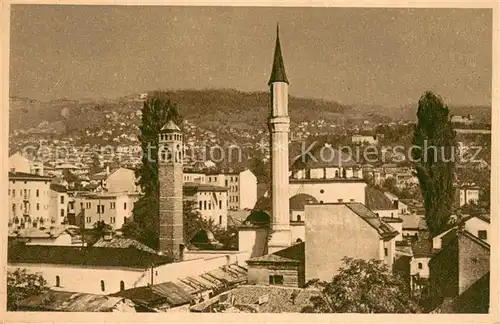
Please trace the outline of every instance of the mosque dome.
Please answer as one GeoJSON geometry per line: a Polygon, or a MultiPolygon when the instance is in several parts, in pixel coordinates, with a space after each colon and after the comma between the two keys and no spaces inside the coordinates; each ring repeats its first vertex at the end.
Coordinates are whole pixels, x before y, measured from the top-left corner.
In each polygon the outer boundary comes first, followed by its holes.
{"type": "Polygon", "coordinates": [[[266,212],[259,210],[255,210],[246,218],[245,223],[252,225],[268,225],[270,222],[270,217],[266,212]]]}

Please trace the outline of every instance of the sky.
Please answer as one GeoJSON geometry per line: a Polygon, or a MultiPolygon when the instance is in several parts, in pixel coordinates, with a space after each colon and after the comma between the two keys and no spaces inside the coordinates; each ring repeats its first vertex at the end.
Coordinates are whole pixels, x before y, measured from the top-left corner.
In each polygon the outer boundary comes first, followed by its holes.
{"type": "Polygon", "coordinates": [[[46,101],[55,99],[112,98],[153,90],[229,88],[245,91],[266,91],[272,63],[276,33],[276,23],[280,24],[281,47],[292,96],[333,100],[346,104],[360,104],[398,106],[416,102],[425,90],[431,90],[440,94],[449,105],[491,105],[492,43],[492,12],[488,9],[289,8],[211,7],[12,5],[10,33],[10,96],[19,96],[46,101]]]}

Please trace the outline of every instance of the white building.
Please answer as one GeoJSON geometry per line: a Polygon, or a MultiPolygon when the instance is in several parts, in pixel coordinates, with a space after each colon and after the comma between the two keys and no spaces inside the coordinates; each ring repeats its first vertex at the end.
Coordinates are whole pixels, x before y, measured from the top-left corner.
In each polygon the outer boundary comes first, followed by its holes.
{"type": "Polygon", "coordinates": [[[49,203],[49,207],[51,219],[55,219],[55,224],[61,224],[67,220],[67,214],[69,199],[66,187],[60,185],[54,184],[50,184],[49,203]]]}
{"type": "Polygon", "coordinates": [[[26,173],[16,172],[15,173],[9,172],[9,186],[8,190],[9,202],[9,215],[8,220],[10,226],[31,227],[46,224],[54,224],[57,220],[50,215],[50,183],[53,178],[26,173]]]}
{"type": "Polygon", "coordinates": [[[127,220],[132,218],[133,216],[132,212],[134,204],[139,198],[139,194],[123,193],[81,193],[74,198],[74,212],[81,227],[83,222],[84,228],[89,229],[93,228],[94,224],[99,221],[103,221],[114,229],[120,229],[127,220]]]}
{"type": "Polygon", "coordinates": [[[228,173],[214,172],[205,173],[185,171],[183,177],[185,183],[193,183],[208,184],[226,187],[228,188],[227,199],[227,203],[228,209],[233,210],[251,209],[254,207],[257,200],[257,178],[249,169],[239,172],[226,172],[228,173]]]}
{"type": "Polygon", "coordinates": [[[202,217],[208,220],[211,219],[215,224],[225,228],[227,227],[227,187],[219,186],[212,184],[190,183],[185,183],[183,187],[183,191],[185,199],[194,201],[197,209],[200,213],[202,217]]]}

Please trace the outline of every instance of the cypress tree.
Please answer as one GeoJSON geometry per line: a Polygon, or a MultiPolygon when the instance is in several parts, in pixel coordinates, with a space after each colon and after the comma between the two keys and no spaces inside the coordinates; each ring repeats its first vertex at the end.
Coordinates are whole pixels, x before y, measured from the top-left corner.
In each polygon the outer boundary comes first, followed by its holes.
{"type": "Polygon", "coordinates": [[[142,122],[139,128],[140,132],[139,138],[143,154],[142,159],[142,165],[140,169],[136,171],[136,175],[143,194],[139,200],[135,203],[133,211],[134,219],[134,233],[138,240],[154,248],[157,248],[158,242],[158,234],[155,225],[158,218],[159,186],[157,157],[159,144],[158,137],[160,131],[167,121],[172,120],[180,127],[182,126],[182,119],[177,108],[168,98],[168,93],[162,92],[154,92],[149,94],[147,99],[144,103],[142,110],[142,122]]]}
{"type": "Polygon", "coordinates": [[[428,229],[432,236],[438,235],[447,228],[453,207],[455,191],[453,185],[456,145],[455,132],[451,123],[448,108],[436,94],[429,91],[422,95],[418,103],[418,109],[417,113],[418,121],[414,129],[412,157],[415,164],[416,173],[420,186],[425,208],[425,218],[428,229]]]}

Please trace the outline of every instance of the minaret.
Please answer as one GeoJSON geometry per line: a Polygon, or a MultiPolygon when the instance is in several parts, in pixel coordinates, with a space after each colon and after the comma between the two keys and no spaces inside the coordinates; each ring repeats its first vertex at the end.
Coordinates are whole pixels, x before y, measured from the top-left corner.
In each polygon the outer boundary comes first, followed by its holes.
{"type": "Polygon", "coordinates": [[[170,257],[175,261],[182,261],[182,251],[184,247],[183,234],[183,136],[179,127],[172,121],[168,121],[161,130],[159,136],[158,165],[159,193],[159,212],[158,223],[159,245],[159,251],[170,257]]]}
{"type": "Polygon", "coordinates": [[[285,71],[281,50],[279,35],[279,27],[278,25],[273,65],[270,79],[268,83],[270,90],[270,103],[271,107],[268,122],[271,145],[271,182],[272,216],[271,233],[268,245],[268,253],[273,253],[291,245],[291,236],[289,220],[289,194],[288,190],[289,180],[288,144],[289,128],[290,120],[288,114],[288,82],[285,71]]]}

